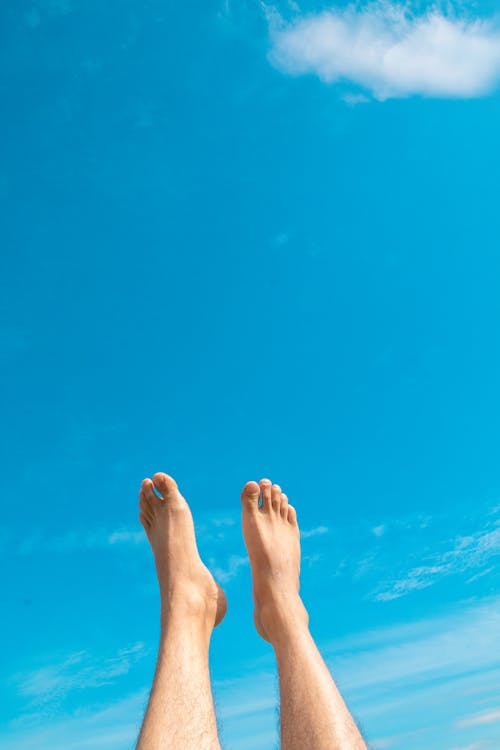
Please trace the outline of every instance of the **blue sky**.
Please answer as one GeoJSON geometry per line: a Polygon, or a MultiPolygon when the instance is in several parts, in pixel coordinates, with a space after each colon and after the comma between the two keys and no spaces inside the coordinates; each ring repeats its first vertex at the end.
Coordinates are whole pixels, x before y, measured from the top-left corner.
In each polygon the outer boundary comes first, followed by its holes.
{"type": "Polygon", "coordinates": [[[268,750],[277,744],[276,681],[272,653],[253,631],[249,571],[239,527],[239,492],[243,481],[268,476],[281,484],[297,509],[303,534],[303,596],[310,609],[312,630],[372,749],[480,750],[500,747],[498,554],[500,550],[498,444],[500,408],[498,144],[500,121],[500,25],[492,2],[407,5],[309,2],[272,4],[230,0],[200,2],[64,0],[10,0],[0,8],[0,70],[3,117],[0,144],[1,282],[2,475],[3,517],[0,532],[3,591],[0,740],[5,750],[111,750],[133,747],[153,673],[158,632],[158,600],[150,551],[137,520],[137,488],[143,477],[164,469],[176,477],[193,508],[202,555],[227,590],[230,613],[212,641],[212,675],[225,750],[268,750]]]}

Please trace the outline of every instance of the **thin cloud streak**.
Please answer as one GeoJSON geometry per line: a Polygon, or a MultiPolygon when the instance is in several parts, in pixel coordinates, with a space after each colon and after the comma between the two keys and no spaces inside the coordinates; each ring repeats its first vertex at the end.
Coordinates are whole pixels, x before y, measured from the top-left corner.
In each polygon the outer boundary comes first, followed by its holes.
{"type": "MultiPolygon", "coordinates": [[[[444,577],[476,569],[484,565],[490,560],[500,554],[500,527],[482,529],[468,536],[457,536],[452,542],[451,547],[443,552],[432,554],[425,559],[422,564],[409,569],[407,573],[403,576],[383,585],[371,598],[381,602],[394,600],[415,591],[429,587],[444,577]]],[[[482,571],[468,579],[471,583],[487,571],[482,571]]]]}
{"type": "MultiPolygon", "coordinates": [[[[426,745],[426,734],[434,731],[427,713],[436,704],[438,713],[447,705],[445,720],[446,744],[475,741],[462,735],[471,727],[493,723],[500,715],[498,708],[464,716],[463,706],[474,709],[491,702],[499,679],[500,661],[495,657],[494,644],[500,621],[500,600],[496,598],[465,606],[458,612],[401,625],[361,632],[323,645],[323,652],[350,705],[362,716],[370,735],[383,739],[386,747],[399,746],[399,738],[409,750],[426,745]],[[398,718],[405,715],[406,734],[402,734],[398,718]],[[456,697],[452,703],[448,700],[450,693],[456,697]]],[[[95,708],[94,689],[112,680],[125,680],[128,663],[144,654],[142,644],[134,644],[101,661],[83,652],[71,654],[44,674],[38,669],[16,682],[32,713],[23,713],[0,732],[0,743],[10,750],[44,747],[78,750],[94,747],[108,747],[113,750],[133,742],[144,708],[148,690],[143,690],[107,708],[95,708]],[[43,705],[32,703],[36,692],[46,690],[55,705],[62,694],[79,689],[81,707],[49,720],[43,705]]],[[[259,664],[247,664],[247,676],[218,682],[214,684],[218,714],[223,722],[224,733],[234,750],[245,750],[257,736],[263,738],[260,747],[271,746],[277,739],[274,710],[277,704],[275,668],[269,656],[259,664]]]]}
{"type": "Polygon", "coordinates": [[[346,638],[333,643],[330,649],[338,669],[345,673],[345,684],[353,688],[411,679],[415,681],[440,678],[446,675],[457,675],[476,670],[500,667],[500,658],[496,655],[495,646],[500,628],[500,597],[464,608],[458,613],[416,622],[412,624],[381,629],[346,638]],[[481,638],[476,637],[481,632],[481,638]]]}
{"type": "Polygon", "coordinates": [[[310,538],[315,536],[327,534],[329,531],[328,527],[322,525],[308,530],[301,531],[300,534],[302,539],[310,538]]]}
{"type": "Polygon", "coordinates": [[[144,644],[140,642],[119,650],[115,655],[104,659],[97,659],[86,651],[77,652],[67,656],[59,662],[32,671],[25,674],[19,674],[14,677],[14,682],[17,686],[17,691],[21,696],[30,699],[32,706],[49,704],[64,697],[72,690],[83,690],[89,688],[96,688],[109,684],[121,676],[128,674],[133,665],[145,656],[146,652],[144,644]]]}
{"type": "MultiPolygon", "coordinates": [[[[427,739],[433,748],[447,746],[469,738],[456,733],[459,719],[464,712],[464,706],[479,705],[495,693],[500,673],[500,660],[492,655],[500,621],[500,599],[492,599],[462,607],[460,611],[411,623],[376,629],[339,639],[323,646],[322,650],[342,691],[355,713],[362,717],[370,736],[378,737],[379,747],[407,747],[412,750],[427,746],[427,739]],[[449,701],[449,694],[456,696],[454,702],[449,701]],[[434,706],[438,706],[435,716],[431,716],[434,706]],[[399,722],[401,715],[405,717],[404,725],[399,722]]],[[[262,663],[263,671],[257,672],[249,666],[250,676],[216,684],[216,693],[221,716],[227,729],[266,724],[266,716],[276,704],[275,674],[262,663]]],[[[492,712],[471,716],[473,722],[492,719],[492,712]]]]}
{"type": "Polygon", "coordinates": [[[148,693],[145,688],[103,708],[93,705],[78,709],[73,712],[49,720],[45,713],[35,716],[28,714],[21,714],[9,728],[5,727],[0,734],[1,746],[7,750],[38,750],[49,747],[53,750],[87,750],[91,748],[111,750],[121,750],[125,747],[131,746],[137,736],[148,693]]]}
{"type": "Polygon", "coordinates": [[[230,555],[228,559],[224,563],[218,564],[212,559],[210,562],[211,569],[216,580],[223,584],[227,583],[236,578],[242,568],[245,568],[249,563],[248,557],[237,555],[230,555]]]}
{"type": "Polygon", "coordinates": [[[458,727],[463,727],[478,726],[496,723],[500,723],[500,708],[479,713],[464,718],[456,723],[458,727]]]}

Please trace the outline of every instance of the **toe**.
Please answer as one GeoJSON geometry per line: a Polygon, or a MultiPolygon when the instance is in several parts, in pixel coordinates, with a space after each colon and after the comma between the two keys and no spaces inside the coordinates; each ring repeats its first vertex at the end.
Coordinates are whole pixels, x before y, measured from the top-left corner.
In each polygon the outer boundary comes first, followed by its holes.
{"type": "Polygon", "coordinates": [[[180,493],[176,482],[172,477],[162,472],[157,472],[153,477],[154,487],[164,501],[168,501],[168,505],[162,504],[162,500],[156,496],[156,501],[160,503],[163,509],[167,508],[172,511],[186,510],[188,506],[184,498],[180,493]]]}
{"type": "Polygon", "coordinates": [[[280,508],[281,498],[281,488],[278,484],[273,484],[271,490],[271,503],[272,507],[275,512],[279,512],[280,508]]]}
{"type": "Polygon", "coordinates": [[[285,520],[287,520],[288,516],[288,499],[286,494],[282,493],[281,496],[280,507],[280,511],[281,517],[285,520]]]}
{"type": "Polygon", "coordinates": [[[146,498],[142,490],[141,490],[139,503],[139,507],[142,514],[148,518],[148,520],[152,520],[153,514],[153,510],[150,503],[146,498]]]}
{"type": "Polygon", "coordinates": [[[288,505],[288,510],[287,514],[288,520],[289,523],[295,526],[297,526],[297,515],[294,507],[290,505],[288,505]]]}
{"type": "Polygon", "coordinates": [[[148,478],[143,480],[141,487],[140,497],[143,497],[145,502],[152,506],[152,504],[156,498],[156,496],[154,492],[154,488],[152,480],[148,478]]]}
{"type": "Polygon", "coordinates": [[[260,494],[260,487],[255,481],[251,481],[246,483],[242,491],[241,497],[241,501],[244,507],[250,510],[257,510],[260,494]]]}
{"type": "Polygon", "coordinates": [[[265,512],[269,512],[272,508],[271,501],[272,489],[272,485],[269,479],[263,479],[259,482],[262,495],[262,510],[265,512]]]}
{"type": "Polygon", "coordinates": [[[178,491],[177,485],[174,479],[168,475],[162,472],[156,472],[153,477],[153,482],[154,486],[164,499],[168,499],[170,495],[171,496],[177,495],[178,491]]]}
{"type": "Polygon", "coordinates": [[[139,519],[142,525],[146,531],[147,532],[149,531],[151,526],[151,522],[149,518],[142,512],[139,515],[139,519]]]}

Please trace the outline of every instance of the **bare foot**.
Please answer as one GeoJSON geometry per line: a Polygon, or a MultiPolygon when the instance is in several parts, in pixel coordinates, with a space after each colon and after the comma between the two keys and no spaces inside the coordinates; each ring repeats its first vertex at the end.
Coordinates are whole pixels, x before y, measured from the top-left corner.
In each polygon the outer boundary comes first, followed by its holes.
{"type": "Polygon", "coordinates": [[[224,593],[201,560],[197,547],[193,520],[189,506],[180,493],[173,478],[163,473],[156,473],[152,479],[143,480],[140,492],[140,513],[139,518],[145,530],[154,554],[161,596],[161,618],[163,627],[174,617],[193,618],[203,624],[209,632],[220,623],[226,612],[227,604],[224,593]],[[159,498],[154,489],[162,496],[159,498]]]}
{"type": "Polygon", "coordinates": [[[308,616],[299,594],[300,554],[300,538],[295,509],[288,502],[287,496],[283,494],[279,486],[264,478],[260,483],[248,482],[242,490],[242,517],[243,533],[251,564],[254,602],[254,619],[257,630],[264,639],[274,644],[282,631],[285,622],[292,622],[307,628],[308,616]],[[262,494],[262,504],[259,508],[259,498],[262,494]]]}

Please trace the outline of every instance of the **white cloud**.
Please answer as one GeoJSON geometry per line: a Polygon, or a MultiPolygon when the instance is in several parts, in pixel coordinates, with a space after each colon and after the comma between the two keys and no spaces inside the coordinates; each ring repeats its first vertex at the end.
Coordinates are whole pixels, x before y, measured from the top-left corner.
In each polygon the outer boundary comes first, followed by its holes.
{"type": "Polygon", "coordinates": [[[388,627],[343,638],[333,643],[331,649],[337,669],[344,675],[344,684],[354,689],[391,683],[395,686],[399,683],[418,683],[429,680],[437,681],[446,677],[466,675],[482,669],[499,669],[500,660],[496,646],[500,623],[500,597],[492,599],[462,607],[459,612],[402,625],[388,627]]]}
{"type": "Polygon", "coordinates": [[[288,244],[290,240],[290,236],[288,232],[283,232],[274,236],[271,241],[273,245],[277,247],[281,247],[288,244]]]}
{"type": "Polygon", "coordinates": [[[60,699],[73,690],[99,687],[109,684],[119,677],[128,673],[133,665],[146,654],[144,643],[140,643],[121,649],[113,656],[103,659],[97,659],[85,651],[76,652],[67,656],[59,662],[33,670],[29,673],[17,675],[14,679],[19,694],[32,700],[32,705],[46,704],[60,699]]]}
{"type": "Polygon", "coordinates": [[[478,580],[483,577],[491,574],[495,569],[493,566],[488,568],[487,568],[472,576],[465,581],[465,584],[470,584],[478,580]]]}
{"type": "MultiPolygon", "coordinates": [[[[117,547],[124,548],[147,544],[147,537],[138,521],[135,527],[119,526],[115,529],[102,527],[92,528],[69,529],[58,535],[53,535],[46,530],[36,529],[22,539],[17,548],[17,552],[22,555],[30,555],[42,552],[61,553],[82,551],[110,547],[117,547]]],[[[201,523],[196,523],[197,538],[207,542],[220,544],[230,537],[240,536],[238,520],[240,515],[219,514],[215,513],[201,519],[201,523]]],[[[0,544],[12,542],[15,536],[8,528],[0,528],[0,544]]]]}
{"type": "Polygon", "coordinates": [[[301,531],[301,536],[303,539],[325,534],[329,531],[328,527],[322,525],[311,529],[301,531]]]}
{"type": "Polygon", "coordinates": [[[415,95],[434,97],[467,98],[483,96],[492,92],[500,80],[500,30],[495,20],[475,19],[464,17],[432,8],[420,14],[411,13],[406,5],[382,0],[361,7],[353,4],[343,8],[335,8],[316,14],[300,16],[290,23],[284,22],[275,11],[268,14],[272,47],[269,56],[272,63],[282,71],[293,75],[314,74],[327,83],[348,81],[371,93],[378,100],[415,95]]]}
{"type": "Polygon", "coordinates": [[[138,531],[122,530],[120,531],[114,531],[109,535],[107,540],[110,545],[126,543],[136,544],[142,543],[147,539],[143,531],[138,531]]]}
{"type": "MultiPolygon", "coordinates": [[[[412,567],[402,576],[389,582],[385,582],[375,594],[374,598],[378,601],[390,601],[401,597],[413,591],[429,587],[444,577],[480,568],[488,561],[500,554],[500,525],[493,528],[486,528],[467,536],[458,536],[452,540],[450,548],[442,552],[432,554],[423,560],[423,564],[412,567]]],[[[468,579],[469,583],[494,570],[491,566],[488,570],[482,571],[468,579]]]]}
{"type": "MultiPolygon", "coordinates": [[[[458,726],[466,711],[476,708],[497,694],[500,666],[498,651],[495,647],[500,619],[500,598],[464,605],[457,611],[409,623],[379,628],[340,638],[322,646],[322,651],[351,709],[361,718],[368,737],[377,737],[369,746],[384,748],[448,748],[453,744],[466,746],[477,738],[466,736],[466,729],[458,726]]],[[[227,739],[238,738],[257,727],[271,729],[272,713],[277,701],[275,672],[270,658],[249,667],[247,676],[216,683],[217,704],[227,739]]],[[[266,744],[271,746],[277,743],[277,734],[266,744]]],[[[484,745],[472,745],[470,750],[478,750],[484,745]]],[[[239,741],[233,747],[240,749],[239,741]]],[[[253,747],[266,747],[257,743],[253,747]]]]}
{"type": "Polygon", "coordinates": [[[321,560],[323,559],[323,555],[318,553],[314,553],[312,554],[302,555],[302,566],[306,565],[308,568],[312,567],[321,560]]]}
{"type": "Polygon", "coordinates": [[[214,517],[212,520],[213,525],[217,527],[233,527],[236,523],[236,519],[231,516],[226,516],[224,517],[214,517]]]}
{"type": "Polygon", "coordinates": [[[113,546],[136,546],[147,542],[147,538],[143,530],[130,529],[122,527],[114,530],[98,529],[81,529],[69,530],[59,536],[52,536],[41,530],[36,530],[22,540],[17,547],[17,552],[21,555],[31,555],[48,552],[58,554],[63,553],[84,551],[113,546]]]}
{"type": "Polygon", "coordinates": [[[351,106],[355,106],[360,104],[369,103],[370,99],[365,94],[359,93],[346,93],[342,98],[345,103],[351,106]]]}
{"type": "Polygon", "coordinates": [[[22,714],[8,727],[4,726],[0,732],[0,741],[4,750],[39,750],[46,747],[55,750],[121,750],[125,747],[132,747],[138,732],[148,694],[147,690],[143,689],[115,703],[102,707],[93,705],[81,707],[69,714],[49,718],[46,714],[34,715],[22,714]]]}
{"type": "Polygon", "coordinates": [[[219,583],[223,584],[227,583],[236,577],[242,568],[246,567],[249,563],[248,557],[237,555],[230,555],[228,559],[222,564],[217,564],[213,559],[209,561],[212,572],[215,578],[219,583]]]}
{"type": "Polygon", "coordinates": [[[500,708],[489,711],[486,711],[472,715],[461,720],[457,724],[457,726],[462,727],[478,726],[487,724],[498,723],[500,722],[500,708]]]}
{"type": "MultiPolygon", "coordinates": [[[[493,742],[477,743],[477,726],[487,723],[490,733],[499,709],[484,710],[485,705],[497,705],[500,662],[496,645],[500,616],[499,598],[463,605],[459,611],[423,620],[371,630],[337,639],[322,649],[352,710],[362,718],[368,736],[376,737],[373,748],[404,747],[408,750],[448,748],[467,750],[499,746],[493,742]]],[[[47,712],[37,704],[38,714],[21,711],[15,720],[0,729],[0,745],[7,750],[36,750],[49,747],[53,750],[115,750],[132,745],[144,711],[148,690],[143,689],[106,708],[94,702],[93,690],[88,690],[75,700],[72,711],[47,712]]],[[[275,667],[270,653],[248,664],[244,676],[215,682],[217,715],[222,721],[225,745],[235,750],[273,747],[278,741],[276,726],[277,687],[275,667]]],[[[111,678],[116,679],[120,688],[126,684],[126,662],[142,655],[142,644],[136,644],[100,661],[84,652],[69,655],[44,675],[38,670],[24,677],[24,695],[30,702],[38,690],[49,690],[56,700],[62,691],[75,688],[93,688],[111,678]]]]}
{"type": "MultiPolygon", "coordinates": [[[[426,747],[433,750],[472,743],[478,739],[477,727],[458,727],[457,722],[469,713],[497,700],[500,675],[500,661],[497,646],[500,618],[500,598],[460,606],[459,611],[407,624],[383,628],[338,640],[325,650],[328,661],[343,693],[357,716],[361,717],[368,734],[394,740],[394,747],[415,750],[426,747]]],[[[492,723],[487,728],[492,739],[494,732],[492,723]]],[[[492,741],[491,748],[499,746],[492,741]]]]}

